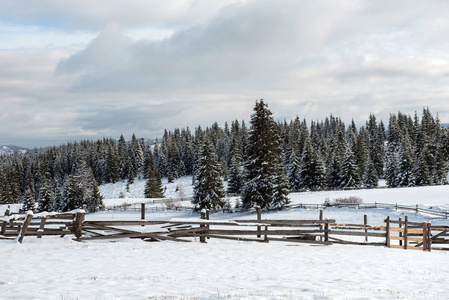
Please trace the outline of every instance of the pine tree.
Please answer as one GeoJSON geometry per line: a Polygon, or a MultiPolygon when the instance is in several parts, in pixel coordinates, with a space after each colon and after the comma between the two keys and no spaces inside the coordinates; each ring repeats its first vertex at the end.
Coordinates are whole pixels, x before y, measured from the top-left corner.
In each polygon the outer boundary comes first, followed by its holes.
{"type": "Polygon", "coordinates": [[[299,190],[301,187],[301,182],[300,169],[301,163],[294,149],[292,148],[289,154],[287,161],[287,176],[289,181],[290,189],[290,190],[295,191],[299,190]]]}
{"type": "Polygon", "coordinates": [[[374,188],[378,186],[378,180],[377,171],[375,166],[374,163],[369,160],[367,161],[367,165],[365,169],[364,180],[364,186],[367,188],[374,188]]]}
{"type": "Polygon", "coordinates": [[[53,211],[54,196],[51,187],[48,182],[45,182],[43,186],[41,187],[40,192],[39,203],[38,208],[38,212],[42,212],[45,211],[49,212],[53,211]]]}
{"type": "Polygon", "coordinates": [[[144,193],[146,198],[163,198],[164,196],[161,179],[158,172],[150,169],[148,172],[148,178],[146,182],[145,189],[144,193]]]}
{"type": "Polygon", "coordinates": [[[192,202],[196,207],[198,209],[207,208],[213,210],[220,210],[224,207],[225,203],[224,199],[225,193],[222,180],[220,176],[220,166],[217,161],[217,158],[212,147],[212,145],[208,138],[206,138],[205,142],[199,154],[197,165],[194,188],[194,194],[192,202]]]}
{"type": "Polygon", "coordinates": [[[320,189],[324,186],[325,182],[325,177],[324,166],[321,160],[316,152],[312,146],[309,139],[306,139],[303,151],[301,158],[301,163],[299,172],[300,182],[300,189],[311,189],[315,190],[320,189]]]}
{"type": "Polygon", "coordinates": [[[414,172],[415,184],[417,186],[425,186],[432,185],[432,180],[431,175],[429,171],[429,166],[428,168],[427,162],[425,158],[425,155],[422,151],[417,162],[415,166],[414,172]]]}
{"type": "Polygon", "coordinates": [[[355,160],[354,156],[352,152],[349,148],[347,148],[345,157],[342,163],[340,173],[339,171],[340,187],[343,188],[348,188],[359,187],[361,182],[358,168],[355,164],[355,160]]]}
{"type": "Polygon", "coordinates": [[[235,194],[239,194],[241,190],[242,184],[242,176],[241,163],[241,159],[239,154],[234,153],[231,160],[231,167],[229,173],[227,192],[228,193],[235,194]]]}
{"type": "Polygon", "coordinates": [[[64,188],[63,201],[62,199],[61,211],[68,211],[79,208],[82,208],[86,191],[83,186],[82,180],[81,176],[74,175],[70,175],[67,180],[64,188]]]}
{"type": "Polygon", "coordinates": [[[283,168],[282,159],[282,146],[276,124],[272,117],[272,113],[262,99],[259,102],[257,101],[254,109],[255,113],[251,116],[251,129],[249,133],[247,152],[248,159],[245,161],[244,184],[242,190],[242,207],[247,208],[257,205],[266,210],[273,208],[283,208],[289,201],[287,197],[288,189],[285,188],[284,180],[285,176],[281,177],[283,168]]]}
{"type": "Polygon", "coordinates": [[[399,162],[397,178],[398,182],[398,186],[407,187],[414,186],[415,184],[414,164],[411,146],[409,139],[408,134],[405,134],[402,139],[401,145],[399,153],[399,162]]]}
{"type": "Polygon", "coordinates": [[[30,188],[28,188],[26,192],[26,194],[23,200],[22,211],[25,212],[30,211],[34,212],[36,211],[35,204],[34,194],[32,192],[30,188]]]}

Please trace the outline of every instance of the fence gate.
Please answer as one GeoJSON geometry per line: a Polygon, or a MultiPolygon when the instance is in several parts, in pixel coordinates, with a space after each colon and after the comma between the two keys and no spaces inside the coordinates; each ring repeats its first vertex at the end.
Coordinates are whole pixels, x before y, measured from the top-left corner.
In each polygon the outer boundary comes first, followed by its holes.
{"type": "Polygon", "coordinates": [[[386,240],[387,247],[392,248],[408,249],[419,250],[425,251],[426,250],[430,251],[430,229],[427,222],[417,223],[419,222],[409,222],[407,215],[403,221],[400,217],[399,220],[390,220],[388,216],[386,220],[386,231],[387,235],[386,240]]]}

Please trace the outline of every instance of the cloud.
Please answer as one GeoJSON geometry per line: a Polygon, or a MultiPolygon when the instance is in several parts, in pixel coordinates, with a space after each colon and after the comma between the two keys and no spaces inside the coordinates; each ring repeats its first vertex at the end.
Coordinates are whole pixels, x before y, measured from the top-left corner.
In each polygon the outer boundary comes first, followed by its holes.
{"type": "Polygon", "coordinates": [[[84,0],[67,0],[63,1],[53,0],[43,0],[38,2],[22,0],[5,0],[0,2],[0,19],[13,23],[31,23],[42,26],[63,28],[67,30],[100,30],[113,21],[127,27],[138,27],[150,25],[161,27],[179,27],[203,21],[223,7],[238,0],[173,0],[169,1],[153,0],[132,0],[120,1],[98,0],[94,1],[84,0]]]}
{"type": "MultiPolygon", "coordinates": [[[[59,132],[66,130],[74,137],[84,134],[90,138],[123,134],[134,132],[139,136],[156,137],[166,128],[207,126],[215,121],[222,122],[249,117],[255,100],[265,98],[277,119],[290,118],[322,119],[331,113],[348,121],[353,118],[362,125],[371,111],[386,122],[390,112],[412,113],[428,106],[444,120],[449,120],[449,107],[445,104],[448,98],[449,44],[443,37],[449,35],[449,24],[445,15],[449,4],[439,1],[386,1],[378,2],[358,0],[338,1],[230,1],[174,1],[167,7],[156,1],[142,2],[134,0],[125,8],[122,2],[113,8],[102,1],[94,2],[91,12],[86,12],[82,2],[76,8],[72,1],[62,2],[45,1],[49,10],[31,7],[28,11],[18,11],[15,2],[7,1],[11,12],[8,22],[31,20],[43,28],[45,18],[50,16],[48,27],[61,22],[65,25],[58,30],[72,34],[77,30],[89,31],[93,38],[78,47],[67,47],[71,39],[59,42],[62,48],[54,48],[0,51],[0,94],[2,103],[9,103],[6,109],[21,109],[29,113],[35,105],[58,115],[48,127],[42,121],[50,115],[38,110],[40,118],[28,118],[26,125],[37,129],[41,135],[50,138],[58,127],[59,132]],[[101,5],[108,6],[105,13],[98,10],[101,5]],[[150,37],[154,32],[161,32],[159,38],[150,37]],[[205,12],[201,15],[203,4],[205,12]]],[[[12,128],[23,128],[14,119],[20,116],[8,113],[0,116],[0,120],[10,122],[12,128]]]]}

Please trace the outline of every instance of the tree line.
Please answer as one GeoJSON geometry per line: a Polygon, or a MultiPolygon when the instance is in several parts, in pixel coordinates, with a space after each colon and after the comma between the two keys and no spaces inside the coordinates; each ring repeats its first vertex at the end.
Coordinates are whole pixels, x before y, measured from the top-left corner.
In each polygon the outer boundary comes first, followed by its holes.
{"type": "Polygon", "coordinates": [[[294,191],[363,188],[377,188],[380,179],[384,179],[389,187],[402,187],[446,184],[449,158],[449,131],[441,126],[438,116],[434,117],[428,108],[424,108],[420,117],[416,113],[412,116],[400,112],[390,114],[387,127],[371,113],[365,124],[358,128],[353,120],[347,125],[339,118],[331,115],[323,120],[308,122],[297,117],[293,120],[275,122],[267,104],[261,100],[256,102],[249,129],[244,122],[236,120],[221,127],[216,123],[206,128],[196,127],[193,132],[188,127],[164,132],[163,136],[153,142],[134,136],[128,142],[123,135],[117,140],[106,138],[95,141],[85,140],[0,157],[0,204],[23,203],[25,208],[32,208],[38,202],[38,210],[66,211],[86,204],[91,212],[97,210],[102,204],[98,185],[126,180],[129,185],[137,178],[145,178],[147,182],[145,193],[147,197],[163,197],[161,177],[166,177],[170,183],[179,177],[192,175],[195,191],[194,202],[199,208],[206,207],[217,209],[224,206],[223,200],[212,203],[210,199],[223,199],[225,190],[217,182],[223,180],[228,182],[227,194],[241,194],[243,207],[258,205],[268,208],[279,208],[288,203],[287,192],[294,191]]]}

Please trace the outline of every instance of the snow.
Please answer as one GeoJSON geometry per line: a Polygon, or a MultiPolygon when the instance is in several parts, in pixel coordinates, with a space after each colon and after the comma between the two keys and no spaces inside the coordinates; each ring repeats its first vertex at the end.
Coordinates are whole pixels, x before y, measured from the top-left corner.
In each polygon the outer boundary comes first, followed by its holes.
{"type": "MultiPolygon", "coordinates": [[[[42,239],[26,236],[22,244],[12,240],[0,240],[0,299],[252,299],[446,299],[449,292],[449,253],[441,251],[428,252],[394,249],[384,247],[337,245],[328,246],[278,242],[263,243],[221,240],[212,238],[205,244],[194,238],[191,243],[161,242],[148,243],[138,239],[128,239],[105,241],[74,242],[70,235],[63,238],[45,236],[42,239]]],[[[293,203],[314,203],[321,204],[327,199],[331,200],[353,196],[361,197],[365,203],[379,202],[426,206],[442,209],[449,209],[449,186],[435,186],[430,187],[294,193],[290,195],[293,203]]],[[[324,217],[342,223],[363,223],[363,215],[367,214],[369,225],[383,225],[387,215],[393,220],[407,215],[410,221],[430,221],[434,224],[449,225],[449,220],[430,220],[427,216],[406,211],[383,209],[360,209],[331,207],[324,209],[324,217]]],[[[261,214],[263,219],[318,219],[319,211],[315,209],[291,209],[261,214]]],[[[199,213],[184,211],[146,212],[146,220],[199,220],[199,213]]],[[[86,220],[140,220],[140,212],[121,211],[117,212],[102,212],[86,215],[86,220]]],[[[239,213],[211,213],[210,220],[225,224],[243,219],[253,219],[257,225],[255,212],[239,213]]],[[[105,200],[106,206],[112,206],[117,201],[141,202],[145,200],[138,190],[143,181],[136,180],[127,199],[105,200]]],[[[191,178],[186,177],[172,184],[163,183],[167,186],[167,196],[176,198],[176,185],[185,184],[183,197],[191,197],[191,178]]],[[[126,184],[118,184],[99,187],[105,197],[117,198],[121,188],[126,192],[126,184]]],[[[0,209],[1,216],[7,206],[3,205],[0,209]]],[[[12,212],[21,206],[11,205],[12,212]]]]}

